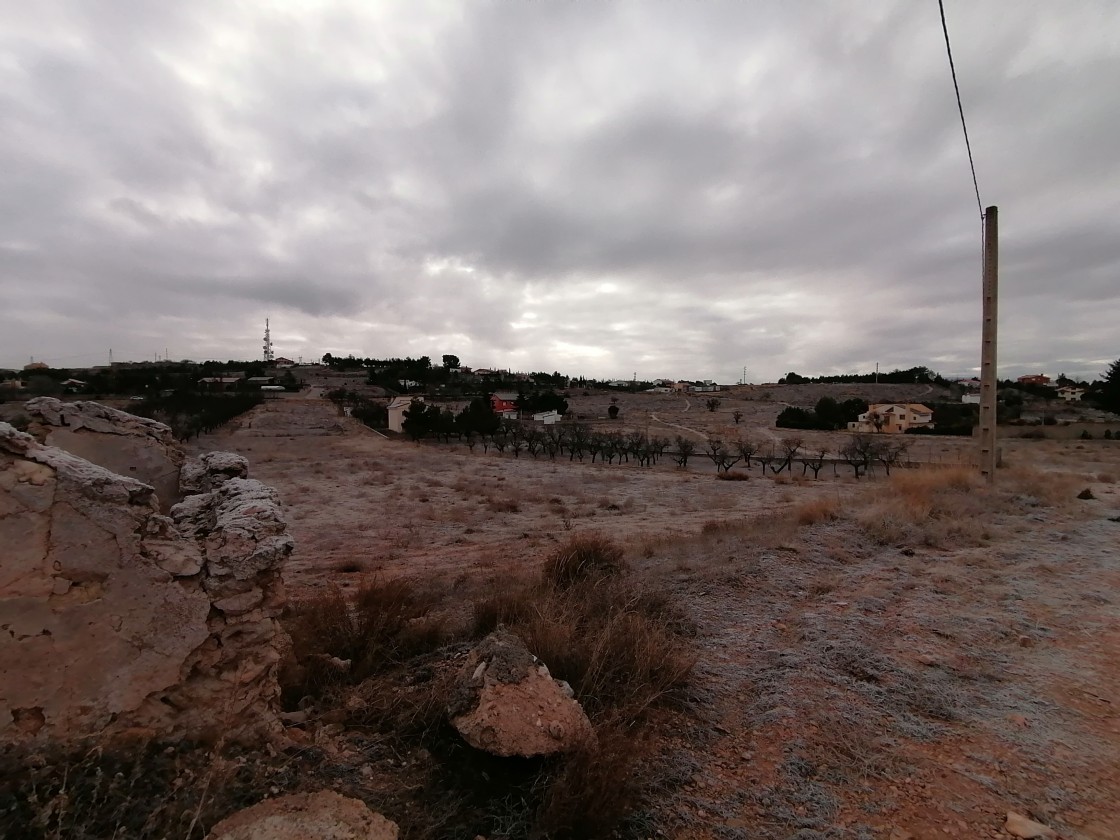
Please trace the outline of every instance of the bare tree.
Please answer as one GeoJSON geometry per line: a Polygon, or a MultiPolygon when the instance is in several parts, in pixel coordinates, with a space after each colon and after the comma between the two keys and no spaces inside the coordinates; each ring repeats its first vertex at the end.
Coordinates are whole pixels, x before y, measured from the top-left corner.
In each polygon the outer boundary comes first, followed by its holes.
{"type": "Polygon", "coordinates": [[[883,465],[888,477],[892,465],[896,466],[902,462],[903,457],[909,449],[911,442],[903,439],[897,439],[890,441],[884,441],[875,446],[874,457],[883,465]]]}
{"type": "Polygon", "coordinates": [[[755,458],[760,464],[763,474],[765,474],[768,468],[778,457],[772,444],[764,448],[760,448],[756,451],[755,458]]]}
{"type": "Polygon", "coordinates": [[[676,451],[674,459],[678,466],[686,469],[688,460],[695,451],[695,443],[691,440],[678,435],[675,439],[676,451]]]}
{"type": "Polygon", "coordinates": [[[735,424],[738,425],[741,421],[744,415],[744,413],[740,410],[736,409],[732,414],[733,419],[735,424]]]}
{"type": "Polygon", "coordinates": [[[742,454],[737,454],[733,455],[731,450],[722,440],[715,438],[709,438],[707,442],[707,450],[708,456],[717,467],[717,475],[720,471],[727,472],[737,463],[742,459],[742,454]]]}
{"type": "Polygon", "coordinates": [[[783,438],[780,442],[783,455],[783,459],[774,473],[780,473],[783,468],[789,470],[792,474],[792,462],[799,452],[803,444],[802,438],[783,438]]]}
{"type": "Polygon", "coordinates": [[[819,479],[819,473],[823,466],[828,450],[822,446],[814,449],[812,455],[803,459],[803,476],[807,469],[812,469],[814,473],[814,479],[819,479]]]}
{"type": "Polygon", "coordinates": [[[542,431],[534,426],[530,426],[525,429],[524,434],[525,448],[535,460],[539,451],[540,451],[543,437],[542,431]]]}
{"type": "Polygon", "coordinates": [[[721,399],[713,397],[708,399],[705,404],[707,408],[710,412],[714,412],[721,404],[721,399]]]}
{"type": "Polygon", "coordinates": [[[751,460],[759,448],[758,443],[747,436],[739,438],[736,442],[736,448],[744,460],[746,468],[750,471],[751,465],[751,460]]]}
{"type": "Polygon", "coordinates": [[[852,468],[857,479],[868,471],[877,456],[878,444],[866,435],[856,434],[851,439],[839,452],[840,457],[852,468]]]}

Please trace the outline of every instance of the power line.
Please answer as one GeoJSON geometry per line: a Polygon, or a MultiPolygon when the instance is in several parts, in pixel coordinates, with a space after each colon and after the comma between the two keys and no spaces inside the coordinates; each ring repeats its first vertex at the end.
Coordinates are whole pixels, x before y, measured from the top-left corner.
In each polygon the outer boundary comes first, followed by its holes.
{"type": "Polygon", "coordinates": [[[984,210],[979,191],[977,177],[966,124],[950,43],[946,20],[943,0],[938,0],[947,54],[952,76],[956,98],[966,145],[975,192],[981,219],[984,217],[984,210]]]}

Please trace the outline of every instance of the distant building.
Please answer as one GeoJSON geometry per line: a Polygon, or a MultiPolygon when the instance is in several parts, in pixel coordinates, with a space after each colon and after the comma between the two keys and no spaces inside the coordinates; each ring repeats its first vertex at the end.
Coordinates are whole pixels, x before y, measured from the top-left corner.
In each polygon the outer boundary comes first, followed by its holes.
{"type": "Polygon", "coordinates": [[[981,386],[980,380],[974,377],[973,378],[956,380],[956,384],[961,386],[969,390],[979,390],[981,386]]]}
{"type": "Polygon", "coordinates": [[[222,376],[220,377],[205,377],[198,380],[198,384],[202,390],[211,391],[224,391],[233,390],[240,383],[245,381],[243,376],[222,376]]]}
{"type": "Polygon", "coordinates": [[[1021,384],[1036,385],[1048,385],[1051,381],[1050,377],[1043,374],[1032,374],[1018,377],[1017,382],[1021,384]]]}
{"type": "Polygon", "coordinates": [[[857,421],[849,422],[847,430],[855,432],[889,433],[896,434],[903,433],[912,428],[933,428],[932,409],[920,404],[872,404],[867,411],[859,415],[857,421]]]}
{"type": "Polygon", "coordinates": [[[557,411],[553,410],[532,414],[532,419],[545,425],[552,425],[560,421],[562,417],[557,411]]]}
{"type": "Polygon", "coordinates": [[[44,370],[49,369],[50,366],[45,363],[32,361],[23,367],[24,371],[40,370],[44,370]]]}
{"type": "Polygon", "coordinates": [[[516,405],[512,402],[495,395],[491,395],[491,405],[492,409],[499,417],[507,419],[517,419],[518,415],[518,411],[516,405]]]}
{"type": "Polygon", "coordinates": [[[980,394],[976,392],[967,392],[961,395],[961,404],[980,404],[980,394]]]}
{"type": "Polygon", "coordinates": [[[417,397],[408,398],[402,397],[396,397],[391,401],[387,407],[388,417],[388,429],[393,432],[399,433],[403,433],[404,412],[408,410],[413,399],[423,402],[423,398],[417,397]]]}
{"type": "Polygon", "coordinates": [[[1085,393],[1085,389],[1074,386],[1064,386],[1057,389],[1058,397],[1067,402],[1080,401],[1085,393]]]}
{"type": "Polygon", "coordinates": [[[278,357],[273,360],[273,364],[278,368],[290,368],[295,366],[297,363],[292,360],[284,357],[278,357]]]}

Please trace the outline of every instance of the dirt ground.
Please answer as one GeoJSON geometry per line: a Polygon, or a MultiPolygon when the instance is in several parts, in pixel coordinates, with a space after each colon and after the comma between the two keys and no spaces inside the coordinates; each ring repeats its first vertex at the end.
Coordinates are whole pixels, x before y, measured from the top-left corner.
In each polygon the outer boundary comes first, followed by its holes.
{"type": "MultiPolygon", "coordinates": [[[[698,657],[688,709],[665,713],[650,772],[659,782],[638,820],[639,836],[693,838],[881,838],[1004,837],[1003,820],[1010,809],[1050,825],[1066,838],[1120,838],[1120,497],[1120,441],[1007,441],[996,489],[972,489],[929,503],[919,491],[895,505],[900,480],[823,472],[821,481],[749,472],[747,481],[717,481],[712,463],[698,455],[685,471],[666,460],[652,468],[529,457],[387,438],[337,414],[329,402],[306,394],[270,401],[196,446],[240,452],[251,461],[251,475],[279,488],[297,546],[285,576],[293,596],[332,583],[346,588],[368,572],[422,579],[459,594],[499,588],[512,577],[533,574],[550,550],[571,534],[596,532],[617,539],[641,574],[671,590],[695,624],[698,657]]],[[[786,436],[771,425],[782,403],[812,404],[812,395],[740,389],[709,413],[699,399],[668,395],[622,395],[621,424],[662,434],[786,436]],[[730,414],[737,408],[746,414],[737,428],[730,414]]],[[[968,463],[970,441],[920,442],[933,464],[968,463]]],[[[571,410],[603,425],[610,395],[573,398],[571,410]]],[[[924,385],[913,394],[884,394],[884,399],[921,399],[924,385]]],[[[818,433],[832,447],[841,436],[818,433]]]]}

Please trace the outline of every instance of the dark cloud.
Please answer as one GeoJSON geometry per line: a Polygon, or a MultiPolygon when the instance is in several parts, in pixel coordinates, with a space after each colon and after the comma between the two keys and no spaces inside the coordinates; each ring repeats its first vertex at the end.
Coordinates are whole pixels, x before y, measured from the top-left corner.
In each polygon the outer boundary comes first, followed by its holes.
{"type": "MultiPolygon", "coordinates": [[[[109,346],[142,356],[174,344],[173,356],[254,356],[266,315],[285,354],[457,352],[465,361],[610,375],[748,377],[926,363],[955,374],[977,367],[980,227],[936,11],[921,4],[635,3],[336,4],[326,8],[56,1],[0,14],[0,218],[0,292],[7,302],[0,337],[0,363],[20,364],[26,356],[98,362],[109,346]]],[[[1096,373],[1115,348],[1118,262],[1115,133],[1120,124],[1118,8],[1104,0],[1064,3],[1025,2],[1007,11],[958,1],[946,4],[984,199],[1002,208],[1001,361],[1003,372],[1096,373]]]]}

